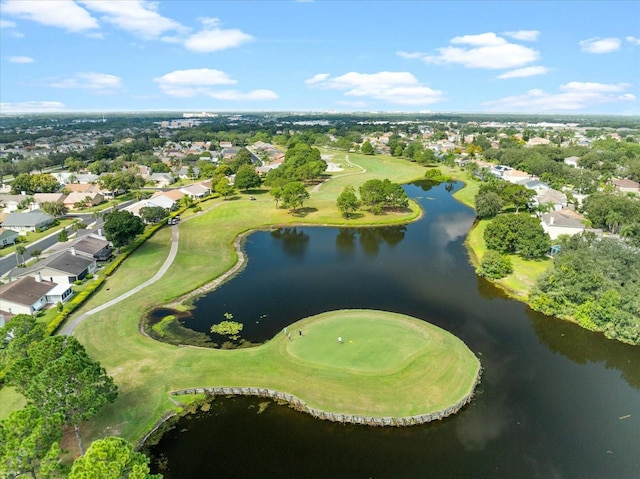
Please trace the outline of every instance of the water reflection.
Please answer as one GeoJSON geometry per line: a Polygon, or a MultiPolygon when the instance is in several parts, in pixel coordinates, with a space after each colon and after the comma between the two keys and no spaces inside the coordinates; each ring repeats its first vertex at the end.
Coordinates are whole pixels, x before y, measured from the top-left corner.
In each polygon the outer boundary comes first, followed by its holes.
{"type": "Polygon", "coordinates": [[[296,227],[284,227],[272,230],[271,235],[274,240],[274,244],[280,245],[287,254],[288,255],[294,258],[301,259],[306,253],[310,238],[303,230],[296,227]]]}
{"type": "Polygon", "coordinates": [[[475,275],[463,245],[465,234],[474,221],[474,213],[453,200],[448,185],[435,186],[423,183],[407,187],[410,196],[419,200],[426,213],[420,221],[398,228],[290,228],[250,235],[245,246],[250,260],[242,274],[196,303],[193,320],[206,332],[212,320],[229,311],[244,324],[248,340],[267,340],[292,321],[331,309],[372,308],[408,314],[436,324],[461,338],[480,357],[485,372],[474,403],[461,414],[441,423],[405,429],[376,429],[330,424],[273,404],[258,415],[260,399],[217,399],[211,412],[199,419],[183,419],[153,453],[158,457],[165,453],[171,470],[164,477],[199,478],[214,474],[227,478],[370,477],[382,478],[462,477],[485,478],[640,478],[640,349],[627,346],[563,321],[537,314],[522,303],[507,299],[499,289],[475,275]]]}

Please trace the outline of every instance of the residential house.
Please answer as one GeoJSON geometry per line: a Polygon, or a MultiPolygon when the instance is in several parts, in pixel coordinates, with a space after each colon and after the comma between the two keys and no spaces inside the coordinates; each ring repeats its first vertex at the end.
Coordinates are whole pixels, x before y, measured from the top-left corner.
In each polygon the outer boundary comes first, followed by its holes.
{"type": "Polygon", "coordinates": [[[548,204],[552,205],[554,211],[562,210],[562,209],[567,207],[567,196],[563,192],[559,191],[549,188],[537,192],[533,200],[535,206],[538,206],[548,204]]]}
{"type": "Polygon", "coordinates": [[[152,173],[147,179],[147,181],[153,182],[157,187],[161,188],[165,188],[175,182],[175,179],[172,174],[168,173],[152,173]]]}
{"type": "Polygon", "coordinates": [[[197,199],[203,198],[211,193],[211,186],[207,187],[202,183],[196,183],[179,189],[181,191],[192,198],[197,199]]]}
{"type": "Polygon", "coordinates": [[[124,208],[125,211],[128,211],[134,215],[139,217],[141,216],[140,212],[142,208],[149,207],[160,207],[166,209],[170,211],[175,208],[177,202],[163,195],[159,195],[148,199],[138,201],[124,208]]]}
{"type": "Polygon", "coordinates": [[[568,209],[561,209],[561,210],[545,213],[541,215],[541,224],[544,231],[548,233],[551,239],[554,240],[563,234],[568,235],[572,235],[580,233],[586,230],[584,222],[584,217],[575,211],[568,209]]]}
{"type": "Polygon", "coordinates": [[[640,183],[629,179],[613,179],[613,184],[616,191],[624,193],[640,193],[640,183]]]}
{"type": "Polygon", "coordinates": [[[534,179],[529,173],[515,169],[511,168],[502,172],[502,179],[509,182],[514,183],[520,183],[524,181],[528,181],[534,179]]]}
{"type": "Polygon", "coordinates": [[[579,157],[575,156],[571,156],[573,157],[568,157],[563,160],[565,165],[571,166],[575,168],[579,167],[578,166],[579,161],[579,157]]]}
{"type": "Polygon", "coordinates": [[[526,146],[529,147],[541,145],[547,145],[551,143],[550,140],[546,139],[547,138],[533,137],[535,138],[531,138],[527,141],[526,146]]]}
{"type": "Polygon", "coordinates": [[[54,253],[39,261],[34,265],[27,268],[14,268],[9,274],[10,278],[18,278],[35,275],[39,273],[45,280],[59,284],[72,284],[77,280],[82,280],[89,274],[94,272],[97,266],[96,259],[78,253],[73,247],[68,250],[54,253]]]}
{"type": "Polygon", "coordinates": [[[550,186],[546,183],[536,179],[528,179],[528,180],[517,183],[524,186],[528,189],[535,190],[533,191],[539,192],[550,188],[550,186]]]}
{"type": "Polygon", "coordinates": [[[90,192],[73,192],[64,198],[63,202],[66,207],[71,210],[77,208],[77,205],[82,205],[79,207],[88,207],[95,206],[105,201],[104,197],[101,193],[94,191],[90,192]]]}
{"type": "Polygon", "coordinates": [[[67,251],[71,252],[72,248],[78,254],[93,258],[97,261],[107,261],[113,256],[113,250],[109,241],[104,237],[99,234],[91,233],[90,234],[65,242],[56,244],[48,250],[52,252],[67,251]]]}
{"type": "Polygon", "coordinates": [[[33,196],[38,209],[40,209],[44,203],[50,203],[63,202],[67,195],[63,193],[35,193],[33,196]]]}
{"type": "Polygon", "coordinates": [[[43,308],[48,303],[67,300],[72,294],[71,285],[61,286],[52,282],[42,280],[41,276],[25,276],[17,280],[7,283],[0,286],[0,313],[7,319],[12,316],[18,314],[27,314],[32,315],[43,308]]]}
{"type": "MultiPolygon", "coordinates": [[[[23,194],[18,195],[4,194],[0,194],[0,210],[1,210],[7,213],[17,212],[21,205],[23,208],[28,201],[24,201],[34,197],[23,194]]],[[[33,210],[38,208],[34,200],[28,204],[27,210],[33,210]]]]}
{"type": "Polygon", "coordinates": [[[0,228],[0,247],[3,247],[14,244],[18,237],[19,237],[19,233],[15,231],[7,229],[0,228]]]}
{"type": "Polygon", "coordinates": [[[22,235],[25,235],[29,232],[35,232],[46,229],[54,222],[54,217],[39,210],[29,211],[31,212],[19,213],[9,213],[2,223],[3,228],[15,231],[22,235]]]}

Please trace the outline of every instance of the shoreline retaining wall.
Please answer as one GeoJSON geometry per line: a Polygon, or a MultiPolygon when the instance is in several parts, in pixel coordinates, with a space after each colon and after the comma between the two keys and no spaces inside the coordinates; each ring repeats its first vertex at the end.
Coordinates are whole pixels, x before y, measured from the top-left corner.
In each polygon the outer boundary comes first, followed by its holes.
{"type": "Polygon", "coordinates": [[[437,420],[441,420],[458,412],[473,400],[476,387],[480,383],[482,368],[480,368],[469,393],[458,402],[442,410],[420,415],[397,417],[376,417],[328,412],[310,407],[301,399],[293,395],[268,388],[250,387],[211,387],[191,388],[173,391],[171,395],[204,394],[212,396],[251,396],[268,398],[284,402],[296,410],[309,414],[315,418],[335,422],[380,427],[393,426],[400,427],[423,424],[437,420]]]}

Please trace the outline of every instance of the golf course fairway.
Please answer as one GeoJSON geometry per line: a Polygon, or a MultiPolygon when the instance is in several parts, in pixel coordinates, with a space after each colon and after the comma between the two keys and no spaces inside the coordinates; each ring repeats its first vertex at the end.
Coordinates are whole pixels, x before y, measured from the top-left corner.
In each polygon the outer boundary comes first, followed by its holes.
{"type": "Polygon", "coordinates": [[[194,386],[203,387],[210,393],[222,395],[228,393],[256,395],[256,388],[269,388],[273,397],[284,399],[315,416],[345,422],[373,421],[377,418],[411,418],[412,423],[426,422],[452,414],[470,401],[479,379],[481,367],[478,359],[460,339],[436,326],[406,315],[372,310],[338,310],[324,313],[301,320],[289,326],[266,344],[247,350],[217,351],[218,355],[237,356],[237,367],[243,368],[240,376],[254,378],[251,384],[241,383],[221,384],[216,387],[194,386]],[[253,356],[251,349],[260,351],[260,362],[240,360],[242,356],[253,356]],[[286,394],[285,399],[274,392],[286,394]]]}

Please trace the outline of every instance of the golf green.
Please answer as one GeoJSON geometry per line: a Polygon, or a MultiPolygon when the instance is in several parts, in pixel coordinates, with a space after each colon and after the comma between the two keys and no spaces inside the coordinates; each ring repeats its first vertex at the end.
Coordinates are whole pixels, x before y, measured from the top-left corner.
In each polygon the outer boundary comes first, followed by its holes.
{"type": "Polygon", "coordinates": [[[275,389],[293,394],[319,410],[371,416],[409,416],[442,411],[469,401],[478,382],[481,368],[479,360],[459,338],[436,326],[415,318],[395,313],[372,310],[340,310],[320,314],[294,323],[264,346],[269,353],[262,359],[261,367],[273,371],[278,379],[263,377],[263,386],[275,382],[283,384],[275,389]]]}
{"type": "Polygon", "coordinates": [[[406,367],[418,355],[429,349],[432,335],[429,329],[414,321],[405,320],[377,311],[342,311],[316,317],[305,325],[304,329],[292,330],[294,341],[288,342],[286,350],[295,359],[331,368],[344,369],[367,374],[388,374],[400,368],[406,367]]]}

